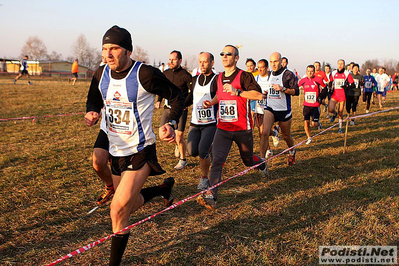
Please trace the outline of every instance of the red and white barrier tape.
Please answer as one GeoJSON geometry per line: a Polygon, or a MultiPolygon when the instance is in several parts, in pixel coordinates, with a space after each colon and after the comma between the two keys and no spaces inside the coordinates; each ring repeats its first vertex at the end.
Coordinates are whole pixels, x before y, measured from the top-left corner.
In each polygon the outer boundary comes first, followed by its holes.
{"type": "Polygon", "coordinates": [[[14,118],[10,118],[0,119],[0,123],[1,122],[16,120],[31,120],[32,118],[32,123],[34,123],[37,118],[41,118],[58,117],[71,116],[78,115],[82,115],[86,114],[83,112],[81,112],[79,113],[60,114],[52,115],[36,116],[22,117],[14,118]]]}
{"type": "MultiPolygon", "coordinates": [[[[122,229],[118,232],[110,235],[99,240],[95,241],[72,252],[47,265],[48,266],[55,265],[64,260],[72,257],[90,249],[94,247],[119,233],[126,231],[155,217],[165,212],[175,208],[180,205],[208,191],[220,186],[225,183],[232,179],[245,174],[261,165],[265,162],[262,162],[258,164],[250,167],[233,176],[230,177],[198,193],[188,197],[178,202],[163,210],[137,222],[122,229]]],[[[285,153],[306,142],[306,138],[305,140],[285,150],[274,156],[267,159],[266,162],[271,160],[285,153]]],[[[384,112],[393,111],[391,110],[399,109],[399,107],[389,109],[362,115],[351,117],[350,118],[357,118],[369,116],[384,112]]],[[[312,136],[312,138],[322,134],[323,133],[338,125],[340,123],[337,123],[329,127],[312,136]]],[[[347,120],[349,118],[344,118],[343,121],[347,120]]]]}

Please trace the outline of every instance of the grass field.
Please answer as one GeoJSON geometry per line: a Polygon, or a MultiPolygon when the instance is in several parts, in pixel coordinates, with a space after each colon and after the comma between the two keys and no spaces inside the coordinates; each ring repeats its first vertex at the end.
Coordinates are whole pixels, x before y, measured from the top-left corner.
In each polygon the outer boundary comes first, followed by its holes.
{"type": "MultiPolygon", "coordinates": [[[[269,162],[271,176],[266,178],[255,172],[230,180],[219,189],[218,209],[212,212],[190,201],[133,229],[124,258],[125,265],[317,265],[319,245],[399,245],[399,173],[399,111],[395,110],[356,120],[358,124],[349,127],[347,153],[343,153],[344,138],[335,128],[318,137],[309,145],[302,145],[297,149],[296,166],[287,168],[285,154],[269,162]]],[[[108,205],[102,207],[89,216],[87,212],[95,206],[94,199],[104,188],[91,166],[91,152],[99,128],[87,128],[83,122],[83,115],[44,118],[40,116],[84,112],[89,81],[82,81],[71,87],[66,80],[33,79],[33,86],[27,86],[24,78],[14,86],[11,79],[1,78],[0,83],[0,118],[38,116],[34,124],[31,120],[0,122],[0,204],[0,265],[45,265],[78,248],[111,234],[111,224],[108,205]]],[[[199,192],[196,188],[200,174],[197,159],[188,157],[189,167],[179,172],[172,168],[177,162],[173,155],[174,146],[157,141],[158,158],[167,174],[148,178],[146,186],[158,184],[166,177],[173,176],[176,180],[174,191],[175,199],[180,200],[199,192]]],[[[59,265],[107,265],[110,248],[110,240],[84,253],[66,260],[59,265]]],[[[305,139],[301,109],[296,96],[293,101],[294,115],[292,131],[296,143],[305,139]]],[[[237,148],[233,147],[223,171],[223,178],[232,176],[245,168],[239,157],[237,148]]],[[[162,201],[156,198],[131,216],[131,224],[163,209],[162,201]]],[[[399,92],[388,93],[386,109],[399,106],[399,92]]],[[[161,110],[155,110],[154,128],[156,133],[161,110]]],[[[322,111],[322,123],[325,128],[331,125],[322,111]]],[[[285,149],[287,145],[281,141],[274,154],[285,149]]],[[[258,151],[258,134],[255,130],[255,151],[258,151]]],[[[361,101],[358,114],[364,113],[365,106],[361,101]]],[[[371,111],[377,111],[374,104],[371,111]]]]}

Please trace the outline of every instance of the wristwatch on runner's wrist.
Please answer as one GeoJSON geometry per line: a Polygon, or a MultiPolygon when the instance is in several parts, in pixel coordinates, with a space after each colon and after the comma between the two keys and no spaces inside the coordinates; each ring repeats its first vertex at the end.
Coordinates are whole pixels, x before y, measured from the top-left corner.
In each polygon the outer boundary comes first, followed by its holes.
{"type": "Polygon", "coordinates": [[[176,128],[176,124],[177,124],[175,120],[169,120],[168,123],[175,131],[176,128]]]}

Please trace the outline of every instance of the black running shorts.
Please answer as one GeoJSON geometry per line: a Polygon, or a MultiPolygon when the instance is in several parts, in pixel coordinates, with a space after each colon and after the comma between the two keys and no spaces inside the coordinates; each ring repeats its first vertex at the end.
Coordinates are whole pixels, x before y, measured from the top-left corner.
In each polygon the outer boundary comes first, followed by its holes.
{"type": "Polygon", "coordinates": [[[112,174],[115,175],[120,176],[122,172],[129,171],[136,171],[140,169],[147,163],[151,169],[150,176],[163,174],[165,172],[158,163],[156,153],[156,146],[157,145],[153,144],[146,147],[139,152],[128,156],[122,157],[117,157],[110,155],[110,161],[112,174]]]}

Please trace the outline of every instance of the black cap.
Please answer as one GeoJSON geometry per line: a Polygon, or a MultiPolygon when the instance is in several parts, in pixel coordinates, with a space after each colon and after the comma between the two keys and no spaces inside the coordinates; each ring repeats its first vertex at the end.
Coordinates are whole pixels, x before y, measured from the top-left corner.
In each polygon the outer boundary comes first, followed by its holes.
{"type": "Polygon", "coordinates": [[[132,39],[130,34],[127,30],[116,25],[112,27],[104,34],[102,44],[106,44],[109,43],[118,45],[124,48],[129,51],[133,51],[132,39]]]}

